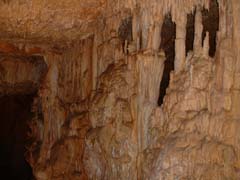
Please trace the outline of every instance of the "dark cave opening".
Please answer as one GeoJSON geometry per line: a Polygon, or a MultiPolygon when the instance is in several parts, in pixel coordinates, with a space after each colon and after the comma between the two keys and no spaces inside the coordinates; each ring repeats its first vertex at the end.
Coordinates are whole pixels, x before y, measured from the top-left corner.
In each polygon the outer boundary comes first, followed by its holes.
{"type": "Polygon", "coordinates": [[[40,56],[19,56],[1,54],[0,59],[0,120],[1,124],[0,129],[0,174],[3,179],[10,180],[30,180],[34,179],[32,169],[27,160],[27,148],[32,144],[33,140],[29,135],[31,131],[29,124],[35,115],[32,111],[33,100],[38,95],[37,93],[46,74],[48,69],[47,65],[44,60],[44,57],[40,56]]]}
{"type": "Polygon", "coordinates": [[[185,43],[186,49],[186,57],[188,52],[193,50],[194,41],[195,25],[195,10],[194,12],[187,15],[187,20],[186,35],[186,39],[185,43]]]}
{"type": "Polygon", "coordinates": [[[0,136],[0,168],[2,172],[1,175],[3,178],[11,180],[29,180],[33,179],[32,169],[26,160],[25,153],[26,155],[26,146],[29,142],[28,136],[27,134],[30,130],[28,126],[28,121],[30,121],[33,115],[31,111],[31,107],[33,102],[33,98],[36,96],[36,92],[32,94],[22,95],[5,95],[0,98],[0,113],[1,117],[0,136]]]}
{"type": "Polygon", "coordinates": [[[163,75],[162,78],[160,85],[160,89],[158,103],[159,107],[163,102],[164,96],[165,96],[167,87],[169,86],[170,76],[170,72],[174,70],[174,66],[175,50],[175,46],[176,30],[176,26],[174,22],[173,22],[170,14],[169,14],[167,15],[166,15],[162,26],[161,35],[161,40],[160,49],[163,49],[165,53],[166,57],[163,75]]]}
{"type": "Polygon", "coordinates": [[[207,32],[209,32],[209,56],[214,57],[216,51],[217,37],[217,32],[219,29],[219,5],[217,1],[218,0],[211,0],[210,3],[209,10],[205,9],[202,10],[202,18],[203,26],[202,41],[202,45],[207,32]]]}

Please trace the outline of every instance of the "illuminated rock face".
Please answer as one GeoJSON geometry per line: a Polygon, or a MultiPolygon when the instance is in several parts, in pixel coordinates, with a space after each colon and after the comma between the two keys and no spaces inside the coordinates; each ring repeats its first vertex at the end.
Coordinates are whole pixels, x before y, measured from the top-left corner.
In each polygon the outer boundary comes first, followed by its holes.
{"type": "Polygon", "coordinates": [[[71,0],[69,3],[61,1],[40,2],[36,1],[11,1],[1,1],[0,24],[4,26],[0,31],[0,51],[4,58],[0,59],[0,94],[22,93],[38,88],[38,94],[32,106],[35,115],[29,125],[31,129],[32,145],[28,147],[27,159],[31,166],[35,177],[40,180],[59,179],[120,179],[124,180],[145,179],[153,180],[168,179],[240,179],[240,118],[240,45],[240,1],[236,0],[148,0],[98,1],[92,0],[88,2],[71,0]],[[47,70],[35,62],[32,56],[41,56],[45,62],[47,70]],[[169,64],[174,64],[174,70],[170,72],[170,81],[165,83],[164,73],[171,71],[169,64]],[[163,101],[157,98],[162,97],[160,84],[168,85],[163,101]],[[193,33],[192,39],[188,36],[189,32],[193,33]],[[22,73],[20,78],[14,72],[22,73]],[[17,10],[24,7],[25,11],[17,10]],[[193,15],[189,21],[189,14],[193,15]],[[171,41],[171,47],[167,45],[171,41]]]}

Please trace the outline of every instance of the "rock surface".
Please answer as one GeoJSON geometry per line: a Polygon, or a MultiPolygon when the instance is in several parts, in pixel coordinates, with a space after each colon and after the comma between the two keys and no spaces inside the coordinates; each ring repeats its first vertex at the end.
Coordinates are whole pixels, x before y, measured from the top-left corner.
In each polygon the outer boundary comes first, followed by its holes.
{"type": "Polygon", "coordinates": [[[0,90],[10,84],[25,83],[29,81],[41,84],[33,105],[34,117],[30,124],[33,143],[28,148],[28,160],[33,169],[34,176],[39,180],[62,179],[120,179],[124,180],[145,179],[170,179],[240,179],[240,130],[240,62],[240,0],[148,0],[141,0],[69,1],[19,1],[1,1],[0,12],[0,53],[9,56],[43,56],[48,69],[43,81],[39,81],[39,67],[27,62],[14,59],[0,61],[0,73],[7,72],[0,79],[0,90]],[[158,105],[159,91],[167,56],[161,48],[161,32],[165,16],[169,14],[176,25],[174,69],[170,75],[170,80],[162,106],[158,105]],[[193,49],[186,54],[187,16],[194,11],[194,32],[193,49]],[[14,73],[19,66],[22,77],[17,77],[14,73]],[[218,26],[211,29],[211,23],[218,26]],[[219,17],[219,22],[211,22],[219,17]]]}
{"type": "Polygon", "coordinates": [[[42,58],[43,57],[18,57],[4,56],[0,58],[0,95],[3,94],[23,94],[27,92],[27,93],[36,92],[39,87],[40,87],[41,81],[44,75],[45,75],[47,71],[47,67],[42,58]]]}

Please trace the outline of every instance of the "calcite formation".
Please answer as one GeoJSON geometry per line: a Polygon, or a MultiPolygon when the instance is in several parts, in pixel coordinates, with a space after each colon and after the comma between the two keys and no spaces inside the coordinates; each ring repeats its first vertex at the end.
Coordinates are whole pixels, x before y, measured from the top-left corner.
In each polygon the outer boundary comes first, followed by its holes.
{"type": "Polygon", "coordinates": [[[59,1],[17,0],[1,0],[0,5],[0,74],[0,95],[29,92],[38,89],[38,94],[32,106],[34,116],[30,123],[32,143],[28,148],[27,159],[33,170],[34,177],[39,180],[91,179],[126,180],[144,179],[149,180],[196,179],[212,180],[231,179],[240,179],[240,45],[240,0],[97,0],[84,1],[80,0],[59,1]],[[160,84],[164,83],[166,70],[172,58],[174,69],[167,75],[171,78],[165,96],[160,92],[160,84]],[[189,46],[188,14],[192,14],[193,38],[189,46]],[[172,50],[165,46],[169,41],[173,42],[172,50]],[[159,97],[164,97],[160,104],[159,97]],[[164,24],[168,28],[163,30],[164,24]],[[171,33],[175,34],[169,38],[171,33]]]}

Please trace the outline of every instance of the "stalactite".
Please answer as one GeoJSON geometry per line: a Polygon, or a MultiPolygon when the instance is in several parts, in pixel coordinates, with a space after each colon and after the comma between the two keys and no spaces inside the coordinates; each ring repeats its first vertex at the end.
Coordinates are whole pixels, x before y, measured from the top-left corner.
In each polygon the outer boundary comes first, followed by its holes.
{"type": "Polygon", "coordinates": [[[219,13],[221,17],[220,19],[219,26],[219,35],[218,39],[231,38],[232,38],[233,32],[232,25],[233,27],[232,18],[232,2],[231,4],[230,0],[218,0],[219,6],[219,13]]]}
{"type": "MultiPolygon", "coordinates": [[[[61,123],[61,119],[58,119],[58,121],[55,121],[55,118],[57,118],[57,115],[55,109],[57,92],[58,84],[57,86],[58,71],[57,64],[57,60],[59,57],[49,55],[46,59],[48,65],[48,69],[49,69],[44,81],[44,85],[40,91],[40,96],[42,104],[42,108],[44,121],[43,123],[44,129],[42,129],[43,131],[43,135],[42,144],[40,150],[39,158],[37,162],[40,166],[45,164],[47,160],[48,160],[50,155],[49,153],[52,146],[57,140],[57,137],[61,136],[60,135],[54,133],[58,133],[59,132],[54,130],[58,128],[58,123],[61,123]]],[[[38,174],[36,174],[36,175],[39,179],[38,174]]]]}
{"type": "Polygon", "coordinates": [[[92,86],[93,84],[93,53],[93,41],[94,41],[93,37],[90,37],[85,40],[81,41],[70,50],[68,50],[61,61],[59,65],[60,72],[59,73],[59,81],[63,84],[67,83],[68,85],[66,88],[64,85],[59,88],[59,94],[63,94],[63,96],[61,96],[61,99],[68,102],[75,102],[80,101],[88,97],[93,88],[92,86]]]}

